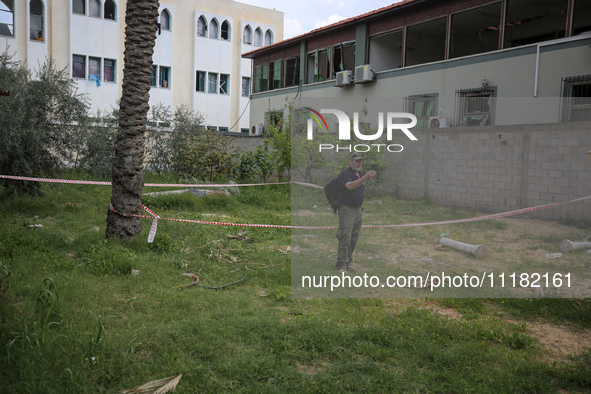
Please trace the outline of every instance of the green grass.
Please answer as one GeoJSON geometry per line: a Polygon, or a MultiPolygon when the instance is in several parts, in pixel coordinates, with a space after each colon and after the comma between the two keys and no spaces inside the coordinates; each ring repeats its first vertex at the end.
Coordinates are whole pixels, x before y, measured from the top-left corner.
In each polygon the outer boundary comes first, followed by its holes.
{"type": "MultiPolygon", "coordinates": [[[[276,248],[292,244],[289,229],[246,228],[250,242],[228,239],[242,228],[159,221],[155,244],[146,243],[151,220],[145,220],[142,236],[129,243],[103,239],[110,193],[109,187],[73,185],[43,185],[45,198],[0,199],[0,269],[11,269],[10,287],[0,306],[0,393],[87,393],[116,392],[148,381],[183,373],[177,393],[212,392],[413,392],[470,393],[587,391],[591,389],[590,353],[586,352],[567,362],[548,362],[524,326],[493,317],[493,306],[518,317],[575,323],[582,328],[590,327],[591,306],[587,300],[437,300],[465,315],[464,319],[448,319],[410,300],[400,300],[401,308],[393,308],[389,299],[291,299],[290,257],[276,248]],[[182,275],[187,270],[199,276],[202,286],[217,287],[246,278],[241,282],[218,291],[198,286],[179,288],[192,280],[182,275]],[[28,227],[40,223],[44,229],[28,227]]],[[[145,198],[144,203],[161,217],[248,223],[290,224],[290,203],[287,186],[268,186],[261,188],[242,188],[240,195],[227,197],[196,197],[185,195],[145,198]]],[[[457,212],[422,201],[397,205],[398,216],[409,212],[409,221],[425,215],[441,218],[458,218],[457,212]]],[[[146,182],[179,181],[148,174],[146,182]]],[[[422,229],[412,237],[432,237],[434,230],[422,229]]]]}

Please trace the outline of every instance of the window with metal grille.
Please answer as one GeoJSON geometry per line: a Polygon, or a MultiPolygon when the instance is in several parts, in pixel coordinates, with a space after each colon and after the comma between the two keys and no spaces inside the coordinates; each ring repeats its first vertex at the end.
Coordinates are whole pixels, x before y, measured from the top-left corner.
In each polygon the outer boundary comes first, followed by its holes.
{"type": "Polygon", "coordinates": [[[111,59],[104,59],[104,81],[109,81],[114,82],[115,80],[115,67],[116,61],[111,59]]]}
{"type": "Polygon", "coordinates": [[[435,116],[437,104],[436,105],[437,98],[435,94],[431,95],[419,95],[409,96],[404,98],[406,112],[410,113],[416,116],[417,120],[417,125],[414,127],[420,129],[425,129],[429,127],[429,117],[435,116]]]}
{"type": "Polygon", "coordinates": [[[30,0],[30,40],[40,41],[44,40],[43,18],[43,14],[44,8],[43,3],[39,0],[30,0]]]}
{"type": "Polygon", "coordinates": [[[565,122],[570,121],[591,121],[591,75],[583,75],[585,76],[568,77],[562,79],[562,90],[561,121],[565,122]]]}
{"type": "Polygon", "coordinates": [[[77,78],[86,78],[86,72],[85,74],[86,67],[85,60],[86,60],[85,56],[75,55],[73,55],[72,66],[72,77],[77,78]]]}
{"type": "Polygon", "coordinates": [[[206,72],[204,71],[197,71],[196,80],[196,91],[201,92],[205,92],[206,90],[206,72]]]}
{"type": "Polygon", "coordinates": [[[219,93],[222,94],[229,94],[230,75],[226,74],[220,74],[220,78],[219,93]]]}
{"type": "Polygon", "coordinates": [[[483,126],[493,124],[492,116],[493,114],[493,105],[494,89],[484,88],[478,89],[469,89],[456,91],[456,101],[458,126],[462,127],[471,126],[483,126]]]}

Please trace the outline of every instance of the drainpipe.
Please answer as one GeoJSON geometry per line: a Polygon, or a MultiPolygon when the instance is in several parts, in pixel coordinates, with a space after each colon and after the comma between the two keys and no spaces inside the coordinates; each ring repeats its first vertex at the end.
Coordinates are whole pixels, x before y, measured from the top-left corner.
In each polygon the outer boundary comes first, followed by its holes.
{"type": "Polygon", "coordinates": [[[540,48],[542,47],[560,44],[568,42],[582,40],[591,38],[591,34],[584,34],[586,35],[581,35],[574,37],[570,37],[551,41],[537,44],[536,53],[535,73],[534,88],[534,92],[533,96],[537,98],[538,88],[539,70],[540,52],[540,48]]]}

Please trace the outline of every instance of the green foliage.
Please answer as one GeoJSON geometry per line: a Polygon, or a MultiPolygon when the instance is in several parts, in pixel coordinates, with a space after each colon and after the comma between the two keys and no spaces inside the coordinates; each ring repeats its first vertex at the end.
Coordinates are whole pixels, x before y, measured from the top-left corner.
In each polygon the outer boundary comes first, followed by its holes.
{"type": "Polygon", "coordinates": [[[87,249],[82,251],[80,260],[81,266],[85,267],[91,272],[96,275],[102,276],[109,275],[129,275],[133,266],[136,261],[136,256],[133,252],[116,241],[107,239],[102,241],[97,244],[90,244],[87,249]]]}
{"type": "Polygon", "coordinates": [[[10,287],[10,283],[7,279],[11,274],[11,273],[6,266],[0,260],[0,305],[4,299],[9,287],[10,287]]]}
{"type": "Polygon", "coordinates": [[[263,182],[267,181],[269,177],[273,172],[275,167],[273,160],[273,155],[269,153],[267,145],[258,146],[254,151],[247,151],[239,155],[239,160],[238,164],[234,169],[234,174],[239,181],[243,182],[247,182],[253,179],[258,179],[263,182]]]}
{"type": "Polygon", "coordinates": [[[178,164],[180,174],[185,177],[203,178],[205,177],[210,181],[223,179],[230,174],[234,165],[234,156],[235,148],[231,147],[232,142],[231,138],[223,135],[213,130],[208,129],[197,135],[189,135],[187,140],[181,144],[180,157],[178,164]]]}
{"type": "Polygon", "coordinates": [[[298,133],[293,136],[292,149],[292,166],[295,172],[302,176],[304,182],[308,182],[312,181],[312,176],[315,170],[326,169],[329,162],[325,154],[319,151],[319,144],[326,143],[337,144],[337,139],[335,135],[326,133],[322,134],[316,134],[314,140],[308,140],[306,135],[302,133],[298,133]]]}
{"type": "MultiPolygon", "coordinates": [[[[0,98],[0,123],[2,127],[2,137],[0,141],[0,173],[9,175],[34,176],[48,175],[57,171],[60,161],[73,161],[72,153],[76,151],[76,146],[86,125],[87,113],[87,103],[84,96],[76,92],[75,84],[68,76],[66,70],[57,70],[54,62],[50,60],[41,65],[34,74],[28,70],[26,65],[12,60],[7,48],[0,56],[0,85],[2,89],[10,91],[10,96],[0,98]]],[[[16,192],[37,195],[41,192],[39,183],[17,181],[1,180],[9,195],[16,192]]]]}
{"type": "Polygon", "coordinates": [[[290,179],[292,164],[291,160],[292,134],[294,131],[292,119],[293,111],[293,105],[286,99],[286,103],[281,111],[271,110],[269,106],[269,112],[271,119],[267,120],[264,143],[273,149],[273,155],[278,175],[280,176],[286,171],[290,179]],[[281,117],[277,114],[281,112],[281,117]],[[287,111],[287,118],[285,115],[287,111]]]}
{"type": "Polygon", "coordinates": [[[177,107],[173,115],[169,107],[165,107],[161,102],[150,109],[150,126],[147,131],[146,135],[145,154],[146,167],[159,174],[169,171],[177,171],[181,170],[180,165],[185,158],[183,157],[182,144],[191,138],[196,138],[206,130],[204,123],[204,117],[199,113],[194,113],[185,106],[177,107]]]}
{"type": "Polygon", "coordinates": [[[76,159],[75,164],[76,168],[84,170],[91,174],[101,177],[107,177],[111,175],[114,152],[114,146],[117,136],[117,129],[112,126],[117,121],[115,110],[113,113],[102,115],[99,111],[94,119],[94,122],[90,124],[84,134],[79,140],[78,151],[75,157],[76,159]]]}

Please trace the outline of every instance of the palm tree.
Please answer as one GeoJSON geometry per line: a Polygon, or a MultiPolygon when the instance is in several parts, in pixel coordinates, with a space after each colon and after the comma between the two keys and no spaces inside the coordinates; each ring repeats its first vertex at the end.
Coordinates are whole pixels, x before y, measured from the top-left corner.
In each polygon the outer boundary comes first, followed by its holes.
{"type": "MultiPolygon", "coordinates": [[[[125,37],[124,64],[118,135],[115,145],[115,153],[112,172],[112,191],[111,204],[118,213],[138,215],[142,213],[141,196],[143,181],[144,138],[146,128],[150,85],[152,69],[152,59],[156,36],[158,10],[159,4],[158,0],[127,0],[125,37]]],[[[109,210],[107,216],[106,237],[118,236],[126,241],[141,234],[141,218],[127,217],[109,210]]]]}

